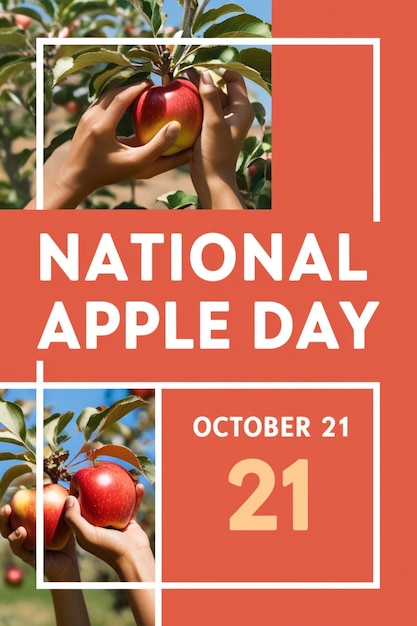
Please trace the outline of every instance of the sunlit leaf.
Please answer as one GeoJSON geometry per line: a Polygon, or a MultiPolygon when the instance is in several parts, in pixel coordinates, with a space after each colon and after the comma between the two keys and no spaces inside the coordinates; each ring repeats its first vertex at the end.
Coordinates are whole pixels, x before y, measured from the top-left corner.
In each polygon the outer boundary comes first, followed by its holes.
{"type": "Polygon", "coordinates": [[[87,50],[72,56],[61,57],[56,63],[53,69],[54,85],[58,84],[65,78],[70,75],[95,64],[113,63],[118,66],[125,67],[131,66],[130,62],[124,55],[119,52],[102,48],[91,48],[87,50]]]}
{"type": "Polygon", "coordinates": [[[45,148],[44,153],[44,161],[46,161],[53,153],[56,149],[68,141],[71,140],[78,126],[74,125],[61,133],[52,139],[51,143],[45,148]]]}
{"type": "Polygon", "coordinates": [[[0,31],[0,45],[21,47],[22,48],[26,46],[26,38],[20,29],[16,28],[7,28],[9,29],[2,28],[0,31]]]}
{"type": "Polygon", "coordinates": [[[70,411],[62,414],[57,413],[50,416],[45,419],[43,427],[44,430],[43,435],[45,440],[50,446],[53,451],[57,447],[58,439],[64,429],[72,419],[74,417],[74,413],[70,411]]]}
{"type": "Polygon", "coordinates": [[[88,459],[92,461],[104,456],[116,458],[129,464],[136,468],[139,472],[147,477],[150,482],[154,482],[155,476],[154,464],[147,456],[137,456],[128,448],[124,446],[112,444],[102,446],[87,453],[88,459]]]}
{"type": "Polygon", "coordinates": [[[26,427],[22,410],[18,405],[0,398],[0,422],[13,434],[23,442],[26,440],[26,427]]]}
{"type": "Polygon", "coordinates": [[[246,11],[240,6],[236,4],[229,3],[217,8],[212,9],[201,13],[197,17],[192,27],[193,34],[197,33],[201,29],[209,24],[217,21],[221,17],[227,14],[234,13],[242,13],[246,11]]]}
{"type": "Polygon", "coordinates": [[[95,410],[90,407],[84,410],[77,420],[77,424],[83,434],[86,441],[89,441],[95,432],[94,440],[101,435],[107,428],[132,411],[140,407],[149,404],[136,396],[129,396],[117,401],[112,405],[102,411],[95,410]]]}
{"type": "Polygon", "coordinates": [[[20,476],[28,473],[32,473],[36,471],[36,465],[32,463],[27,463],[23,464],[15,465],[5,471],[0,480],[0,502],[11,483],[13,481],[20,476]]]}
{"type": "Polygon", "coordinates": [[[207,29],[204,34],[204,37],[208,38],[223,37],[256,37],[271,38],[271,25],[254,16],[245,13],[245,14],[234,16],[227,19],[218,24],[214,24],[207,29]]]}
{"type": "MultiPolygon", "coordinates": [[[[239,62],[233,62],[227,63],[216,60],[212,60],[203,63],[199,63],[190,67],[205,69],[216,70],[228,69],[240,73],[244,77],[252,81],[256,84],[261,87],[270,95],[270,87],[269,85],[256,70],[239,62]]],[[[183,68],[184,72],[187,68],[183,68]]]]}
{"type": "Polygon", "coordinates": [[[197,201],[197,195],[188,194],[184,191],[178,190],[179,191],[169,192],[158,197],[157,200],[163,203],[170,209],[182,209],[188,206],[192,205],[196,205],[197,201]]]}

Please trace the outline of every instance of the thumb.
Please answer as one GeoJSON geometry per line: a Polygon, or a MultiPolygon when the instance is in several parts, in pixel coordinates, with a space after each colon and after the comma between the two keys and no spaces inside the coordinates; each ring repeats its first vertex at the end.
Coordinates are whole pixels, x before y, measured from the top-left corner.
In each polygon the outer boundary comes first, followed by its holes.
{"type": "Polygon", "coordinates": [[[146,157],[151,161],[153,161],[159,157],[174,144],[181,130],[181,126],[179,122],[175,121],[172,121],[159,130],[158,132],[148,143],[141,147],[142,156],[146,150],[146,157]]]}
{"type": "Polygon", "coordinates": [[[65,510],[64,514],[65,520],[68,525],[73,530],[76,535],[80,533],[83,534],[89,529],[90,525],[81,515],[80,506],[78,500],[75,496],[71,495],[67,497],[65,504],[65,510]]]}

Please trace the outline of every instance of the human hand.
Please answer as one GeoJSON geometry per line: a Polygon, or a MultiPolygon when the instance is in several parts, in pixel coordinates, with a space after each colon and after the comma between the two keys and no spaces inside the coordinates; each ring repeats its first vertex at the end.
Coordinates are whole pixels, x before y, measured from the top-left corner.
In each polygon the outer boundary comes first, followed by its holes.
{"type": "MultiPolygon", "coordinates": [[[[127,87],[121,87],[108,90],[84,113],[80,120],[70,146],[69,153],[56,174],[48,175],[48,161],[44,170],[44,209],[76,208],[84,198],[99,187],[120,182],[132,178],[142,179],[151,177],[184,164],[190,160],[191,151],[186,151],[170,156],[161,156],[174,142],[181,128],[179,122],[172,122],[164,126],[151,141],[140,147],[135,137],[121,138],[116,136],[116,130],[119,122],[123,115],[136,98],[150,85],[147,81],[127,87]]],[[[33,208],[31,203],[27,208],[33,208]]]]}
{"type": "MultiPolygon", "coordinates": [[[[46,577],[52,582],[75,582],[80,580],[75,548],[75,541],[72,534],[70,539],[64,548],[60,551],[53,551],[49,550],[45,551],[44,569],[46,577]]],[[[22,525],[13,531],[10,525],[9,519],[11,512],[11,508],[9,504],[5,504],[0,510],[0,531],[3,537],[8,539],[10,547],[13,553],[22,560],[33,567],[35,567],[35,551],[26,549],[23,545],[28,534],[22,525]]]]}
{"type": "Polygon", "coordinates": [[[154,559],[150,546],[148,536],[135,519],[144,494],[144,487],[141,483],[136,488],[137,499],[135,508],[128,526],[122,531],[109,528],[103,528],[92,525],[86,519],[82,517],[78,500],[75,496],[69,496],[66,501],[65,519],[74,532],[78,543],[84,549],[108,563],[118,574],[121,580],[132,582],[149,582],[155,580],[154,559]]]}
{"type": "Polygon", "coordinates": [[[245,208],[237,185],[235,167],[241,148],[254,119],[253,109],[247,95],[246,85],[242,76],[238,73],[229,70],[224,73],[223,78],[227,88],[226,94],[216,87],[209,73],[205,72],[201,75],[199,89],[203,104],[203,124],[201,133],[194,146],[191,164],[191,176],[203,208],[220,209],[240,209],[245,208]]]}

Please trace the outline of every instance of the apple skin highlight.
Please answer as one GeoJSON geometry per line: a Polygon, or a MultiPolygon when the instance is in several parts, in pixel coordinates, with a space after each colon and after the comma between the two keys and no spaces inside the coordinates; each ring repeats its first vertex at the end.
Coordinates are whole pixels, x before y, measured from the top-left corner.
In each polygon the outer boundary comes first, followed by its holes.
{"type": "Polygon", "coordinates": [[[70,494],[78,498],[81,514],[89,523],[101,527],[110,527],[115,529],[122,530],[129,524],[136,504],[136,490],[135,483],[129,472],[116,463],[104,462],[98,465],[83,468],[77,471],[71,479],[70,494]]]}
{"type": "Polygon", "coordinates": [[[148,143],[157,133],[163,127],[170,122],[175,121],[181,123],[181,130],[173,145],[164,153],[164,157],[175,154],[193,146],[201,131],[203,116],[203,109],[201,99],[197,87],[187,79],[176,79],[165,85],[152,85],[138,97],[132,107],[134,128],[138,140],[141,145],[148,143]]]}

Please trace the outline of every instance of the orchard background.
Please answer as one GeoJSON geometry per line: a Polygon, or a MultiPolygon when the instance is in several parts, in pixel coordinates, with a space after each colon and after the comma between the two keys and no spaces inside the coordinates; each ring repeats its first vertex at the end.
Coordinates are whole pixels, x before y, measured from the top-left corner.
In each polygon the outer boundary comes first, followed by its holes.
{"type": "MultiPolygon", "coordinates": [[[[208,68],[219,81],[219,67],[229,67],[244,74],[255,111],[255,122],[237,163],[237,178],[248,207],[255,209],[268,209],[271,205],[271,53],[261,40],[271,36],[270,16],[271,2],[263,2],[258,15],[252,15],[253,1],[221,4],[218,0],[98,0],[87,2],[83,0],[36,0],[25,3],[14,0],[4,0],[0,7],[0,209],[22,209],[36,192],[35,185],[36,82],[35,77],[36,53],[36,38],[57,37],[66,44],[44,46],[45,160],[52,157],[57,168],[64,157],[80,116],[102,91],[112,86],[140,80],[146,75],[155,81],[154,68],[143,62],[138,51],[145,49],[135,44],[137,38],[173,38],[172,55],[177,62],[183,48],[180,44],[181,37],[201,38],[206,47],[210,38],[225,38],[225,46],[206,49],[189,56],[178,70],[193,68],[196,73],[208,68]],[[259,37],[259,46],[242,47],[230,45],[232,38],[259,37]],[[109,38],[109,47],[89,45],[89,38],[109,38]],[[132,44],[120,46],[112,43],[115,38],[131,38],[132,44]],[[86,38],[82,46],[71,45],[72,38],[86,38]],[[94,57],[83,63],[87,51],[94,51],[94,57]],[[68,59],[73,59],[72,67],[63,73],[62,67],[68,67],[68,59]]],[[[146,181],[127,180],[122,184],[99,189],[88,197],[80,208],[160,208],[179,209],[199,206],[186,166],[146,181]]],[[[130,134],[127,114],[121,124],[120,134],[130,134]]]]}
{"type": "MultiPolygon", "coordinates": [[[[105,450],[106,443],[120,449],[122,457],[143,459],[146,474],[139,478],[145,486],[145,495],[138,513],[137,520],[148,534],[153,551],[155,543],[155,498],[153,468],[155,448],[155,428],[154,389],[98,389],[51,389],[44,392],[44,429],[45,440],[44,457],[49,459],[49,468],[53,470],[54,481],[68,488],[69,484],[66,469],[73,473],[79,468],[79,459],[83,465],[92,465],[78,453],[88,439],[93,446],[103,446],[95,451],[105,450]],[[93,422],[100,413],[105,417],[101,423],[105,428],[98,427],[98,437],[92,437],[83,430],[91,416],[93,422]],[[56,457],[68,451],[69,457],[62,462],[54,463],[56,457]]],[[[36,406],[34,390],[20,389],[2,389],[0,393],[0,506],[9,501],[16,489],[34,482],[35,458],[31,453],[35,434],[36,406]],[[19,420],[20,416],[24,421],[24,430],[19,420]]],[[[51,624],[52,606],[49,591],[35,591],[35,572],[12,554],[7,541],[0,536],[0,599],[2,603],[2,623],[15,626],[30,622],[37,626],[42,626],[51,624]],[[21,578],[16,585],[11,581],[8,572],[10,567],[18,568],[21,578]]],[[[127,607],[124,594],[120,590],[102,591],[88,591],[86,598],[93,624],[114,625],[117,614],[117,622],[122,625],[131,623],[131,614],[127,607]]],[[[119,582],[114,572],[106,563],[77,547],[82,582],[119,582]]],[[[129,469],[133,466],[123,458],[105,458],[129,469]]]]}

